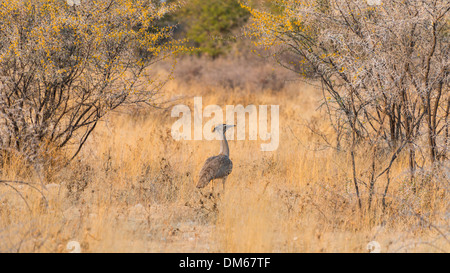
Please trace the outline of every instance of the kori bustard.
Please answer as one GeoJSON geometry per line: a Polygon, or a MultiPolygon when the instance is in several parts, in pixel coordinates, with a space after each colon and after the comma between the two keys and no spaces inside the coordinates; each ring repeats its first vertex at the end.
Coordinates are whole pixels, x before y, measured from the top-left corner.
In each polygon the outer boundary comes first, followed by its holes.
{"type": "Polygon", "coordinates": [[[199,174],[199,180],[197,184],[197,188],[202,188],[209,184],[210,180],[222,179],[223,191],[225,190],[225,183],[228,176],[231,173],[233,165],[229,157],[229,148],[225,133],[228,129],[236,125],[232,125],[222,124],[215,127],[212,131],[222,135],[222,137],[219,155],[208,158],[202,168],[199,174]]]}

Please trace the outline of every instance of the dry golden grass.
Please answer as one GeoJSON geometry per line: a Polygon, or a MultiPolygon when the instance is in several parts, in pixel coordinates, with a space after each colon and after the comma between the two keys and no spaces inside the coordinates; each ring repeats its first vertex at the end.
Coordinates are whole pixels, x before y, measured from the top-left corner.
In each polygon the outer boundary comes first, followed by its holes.
{"type": "MultiPolygon", "coordinates": [[[[449,202],[444,180],[427,183],[414,195],[407,181],[407,159],[400,158],[393,167],[388,209],[382,214],[380,194],[386,182],[383,176],[376,184],[377,195],[371,210],[367,210],[367,188],[361,183],[363,211],[359,211],[353,186],[348,154],[330,149],[320,149],[321,138],[304,126],[306,122],[332,137],[333,131],[326,121],[325,115],[315,109],[319,106],[320,91],[300,82],[291,82],[281,90],[257,91],[216,87],[193,82],[189,84],[174,81],[165,86],[165,99],[180,98],[162,110],[122,109],[104,119],[77,159],[66,166],[56,165],[48,170],[42,181],[19,160],[11,160],[2,166],[1,179],[29,181],[41,189],[40,183],[47,184],[47,189],[43,191],[49,206],[37,190],[17,183],[0,184],[0,252],[68,252],[65,245],[71,240],[79,241],[82,252],[367,252],[367,244],[371,241],[380,242],[382,252],[437,252],[450,250],[448,216],[449,202]],[[218,153],[219,147],[217,141],[174,141],[169,133],[175,118],[170,117],[171,105],[181,103],[189,105],[192,110],[193,96],[203,96],[203,105],[216,104],[223,106],[230,104],[280,105],[280,147],[274,152],[260,152],[260,141],[230,141],[231,158],[235,166],[227,182],[227,192],[219,197],[205,198],[195,187],[199,170],[207,157],[218,153]]],[[[363,181],[370,164],[365,157],[365,151],[362,147],[357,157],[358,175],[363,181]]]]}

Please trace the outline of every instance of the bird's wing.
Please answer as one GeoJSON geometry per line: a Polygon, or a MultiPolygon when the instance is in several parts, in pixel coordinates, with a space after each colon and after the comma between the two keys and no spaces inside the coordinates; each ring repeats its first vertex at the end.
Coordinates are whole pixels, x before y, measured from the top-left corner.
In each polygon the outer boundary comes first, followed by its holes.
{"type": "Polygon", "coordinates": [[[207,159],[199,174],[199,180],[196,188],[202,188],[206,186],[212,179],[221,178],[228,176],[232,170],[232,163],[228,156],[224,155],[220,155],[212,157],[207,159]]]}

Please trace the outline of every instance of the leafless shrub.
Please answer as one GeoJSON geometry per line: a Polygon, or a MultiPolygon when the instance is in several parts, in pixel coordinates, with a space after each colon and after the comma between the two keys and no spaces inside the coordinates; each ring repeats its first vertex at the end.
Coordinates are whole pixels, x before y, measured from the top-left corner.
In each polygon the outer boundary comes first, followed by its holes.
{"type": "Polygon", "coordinates": [[[143,172],[138,182],[139,191],[142,195],[142,200],[146,200],[146,202],[150,202],[161,203],[170,202],[174,200],[178,197],[179,192],[179,188],[176,183],[176,179],[178,175],[176,171],[172,167],[170,162],[166,158],[162,157],[159,163],[159,168],[152,168],[151,166],[147,166],[143,168],[143,172]]]}
{"type": "Polygon", "coordinates": [[[307,63],[313,78],[320,79],[323,91],[323,108],[327,112],[338,135],[342,135],[352,160],[354,188],[361,208],[360,184],[357,177],[356,146],[369,144],[372,148],[367,154],[372,166],[368,180],[369,190],[368,206],[370,206],[374,192],[374,186],[380,176],[385,176],[388,182],[383,196],[383,201],[389,189],[391,167],[404,149],[409,152],[410,184],[416,183],[415,173],[418,167],[417,147],[425,146],[427,156],[423,159],[430,165],[436,166],[437,161],[447,160],[450,98],[449,93],[450,68],[449,23],[450,5],[448,1],[383,1],[383,5],[370,5],[365,1],[330,0],[324,1],[303,1],[283,0],[277,2],[279,10],[283,10],[282,15],[249,8],[253,16],[250,34],[260,38],[259,43],[270,51],[270,55],[283,66],[298,73],[304,73],[298,64],[307,63]],[[390,156],[383,161],[378,160],[379,151],[390,149],[390,156]],[[297,56],[294,62],[285,60],[286,53],[297,56]]]}
{"type": "Polygon", "coordinates": [[[88,186],[89,182],[93,180],[93,171],[92,167],[87,164],[84,164],[80,161],[78,161],[75,168],[70,172],[70,176],[67,179],[65,185],[67,189],[67,197],[72,199],[74,201],[78,201],[85,190],[88,186]]]}

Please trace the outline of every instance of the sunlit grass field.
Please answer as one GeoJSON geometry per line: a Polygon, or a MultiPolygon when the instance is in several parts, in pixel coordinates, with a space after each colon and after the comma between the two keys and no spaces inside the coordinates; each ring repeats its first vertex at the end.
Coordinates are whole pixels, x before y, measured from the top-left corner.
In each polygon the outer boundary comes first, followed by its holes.
{"type": "Polygon", "coordinates": [[[0,252],[71,252],[67,247],[69,241],[79,241],[81,252],[369,252],[368,244],[373,241],[379,242],[381,252],[449,252],[450,248],[448,173],[440,169],[442,179],[429,180],[425,171],[416,178],[422,181],[415,194],[408,181],[407,158],[403,155],[394,164],[391,174],[391,183],[387,197],[388,207],[382,211],[381,198],[386,182],[385,177],[380,177],[375,186],[375,199],[370,209],[367,205],[368,188],[365,180],[371,167],[367,155],[370,147],[358,147],[356,159],[363,209],[358,208],[353,181],[349,153],[328,147],[335,144],[335,137],[325,112],[318,109],[323,95],[318,88],[302,81],[289,81],[278,89],[271,85],[257,91],[249,86],[221,86],[176,77],[164,87],[161,109],[147,108],[120,109],[109,114],[100,124],[78,157],[68,164],[61,164],[68,155],[56,153],[53,157],[54,164],[42,175],[17,158],[12,158],[2,165],[1,179],[27,182],[22,184],[16,182],[0,183],[0,252]],[[171,128],[176,119],[170,116],[172,107],[177,104],[185,104],[193,108],[193,96],[202,96],[204,106],[216,103],[225,110],[225,105],[280,105],[280,144],[275,152],[260,151],[261,140],[229,140],[230,154],[234,167],[227,181],[226,191],[219,195],[221,184],[217,184],[214,195],[207,195],[212,189],[208,186],[200,191],[195,187],[200,169],[207,158],[219,153],[219,141],[174,141],[171,135],[171,128]]]}

